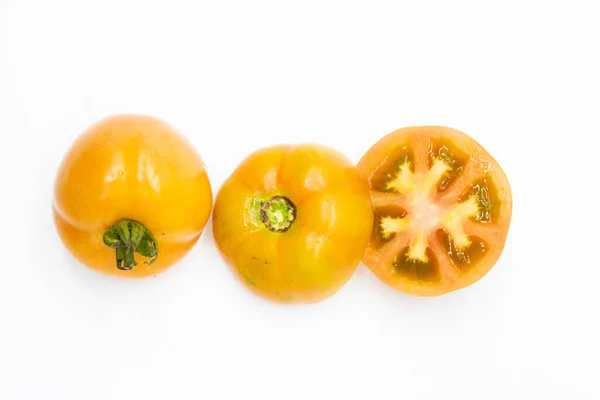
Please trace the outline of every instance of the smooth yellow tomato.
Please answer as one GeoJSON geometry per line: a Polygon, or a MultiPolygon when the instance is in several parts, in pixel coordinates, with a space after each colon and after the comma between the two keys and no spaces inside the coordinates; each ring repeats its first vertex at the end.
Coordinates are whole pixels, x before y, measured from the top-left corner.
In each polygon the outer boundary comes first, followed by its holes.
{"type": "Polygon", "coordinates": [[[256,152],[243,161],[223,185],[217,196],[213,216],[213,231],[219,249],[243,283],[255,293],[270,300],[281,303],[309,303],[323,300],[338,291],[350,278],[362,257],[372,230],[373,212],[367,185],[360,177],[353,164],[337,151],[314,145],[269,147],[256,152]]]}
{"type": "Polygon", "coordinates": [[[212,205],[211,187],[201,158],[188,141],[170,125],[154,117],[133,115],[120,115],[105,119],[92,126],[75,141],[62,162],[56,178],[53,207],[55,225],[63,243],[80,262],[97,271],[111,275],[135,278],[153,275],[164,270],[182,258],[197,241],[209,217],[212,205]],[[139,257],[143,262],[136,262],[139,257]]]}
{"type": "Polygon", "coordinates": [[[481,145],[464,133],[451,128],[434,126],[404,128],[389,134],[376,143],[360,160],[358,168],[363,178],[369,185],[375,210],[375,221],[373,233],[363,261],[381,280],[397,290],[415,295],[430,296],[440,295],[471,285],[489,272],[500,256],[504,247],[512,214],[512,197],[509,183],[501,167],[481,145]]]}

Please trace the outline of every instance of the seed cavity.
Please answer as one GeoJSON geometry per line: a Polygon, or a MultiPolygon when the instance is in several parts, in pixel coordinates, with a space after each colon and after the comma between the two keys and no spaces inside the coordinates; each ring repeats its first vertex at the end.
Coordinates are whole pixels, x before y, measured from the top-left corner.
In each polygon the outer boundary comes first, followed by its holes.
{"type": "Polygon", "coordinates": [[[451,145],[448,141],[440,140],[433,140],[430,145],[429,154],[429,164],[431,169],[439,161],[443,161],[447,168],[444,173],[436,183],[436,189],[440,192],[446,190],[450,185],[462,172],[470,157],[469,155],[451,145]]]}
{"type": "Polygon", "coordinates": [[[462,202],[468,199],[475,198],[477,203],[479,212],[472,217],[473,220],[482,223],[492,223],[498,216],[500,200],[497,194],[497,190],[490,177],[489,176],[477,180],[469,184],[466,190],[459,196],[458,201],[462,202]]]}
{"type": "Polygon", "coordinates": [[[372,243],[377,249],[394,238],[396,233],[403,231],[408,222],[405,218],[407,214],[405,210],[399,207],[391,206],[381,207],[375,210],[375,220],[376,222],[373,227],[372,243]]]}
{"type": "Polygon", "coordinates": [[[482,239],[476,236],[469,236],[469,242],[472,244],[467,248],[460,248],[445,230],[440,229],[437,233],[438,238],[443,245],[451,261],[456,268],[463,272],[467,271],[475,264],[484,257],[489,249],[488,244],[482,239]]]}
{"type": "Polygon", "coordinates": [[[433,283],[440,280],[439,264],[432,250],[427,248],[426,255],[427,261],[422,261],[408,257],[409,249],[405,248],[396,256],[392,263],[394,272],[416,281],[433,283]]]}
{"type": "Polygon", "coordinates": [[[393,192],[396,190],[388,186],[388,183],[396,177],[401,166],[405,166],[411,173],[414,166],[414,153],[407,143],[393,150],[390,154],[371,176],[369,180],[370,181],[371,189],[380,192],[393,192]]]}

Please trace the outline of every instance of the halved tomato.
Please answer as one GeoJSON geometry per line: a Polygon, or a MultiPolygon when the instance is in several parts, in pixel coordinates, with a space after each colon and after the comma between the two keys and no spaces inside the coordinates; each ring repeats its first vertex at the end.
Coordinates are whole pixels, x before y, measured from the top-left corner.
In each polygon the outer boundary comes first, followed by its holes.
{"type": "Polygon", "coordinates": [[[467,135],[452,128],[431,126],[403,128],[387,135],[373,146],[361,159],[358,166],[361,176],[368,181],[375,212],[374,230],[363,261],[383,282],[400,291],[414,295],[429,296],[441,295],[470,285],[482,278],[496,263],[504,247],[512,213],[512,201],[511,190],[506,176],[499,165],[481,145],[467,135]]]}

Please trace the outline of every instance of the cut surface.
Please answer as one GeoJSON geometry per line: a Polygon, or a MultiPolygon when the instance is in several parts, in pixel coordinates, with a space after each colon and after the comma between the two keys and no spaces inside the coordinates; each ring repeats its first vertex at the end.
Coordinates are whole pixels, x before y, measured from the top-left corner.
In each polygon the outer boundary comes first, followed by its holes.
{"type": "Polygon", "coordinates": [[[479,279],[491,269],[502,251],[511,217],[512,203],[509,186],[505,176],[498,164],[477,142],[459,131],[442,127],[419,127],[402,129],[385,137],[368,151],[358,165],[360,173],[369,183],[375,211],[375,224],[369,247],[363,260],[381,279],[395,288],[412,294],[431,295],[442,294],[468,285],[479,279]]]}

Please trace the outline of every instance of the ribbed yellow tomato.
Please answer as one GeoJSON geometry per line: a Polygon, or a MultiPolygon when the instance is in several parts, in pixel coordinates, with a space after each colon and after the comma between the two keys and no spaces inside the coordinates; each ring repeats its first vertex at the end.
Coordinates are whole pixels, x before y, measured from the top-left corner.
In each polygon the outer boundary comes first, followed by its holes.
{"type": "Polygon", "coordinates": [[[367,186],[349,160],[337,152],[324,147],[312,145],[270,147],[256,152],[243,161],[223,185],[216,199],[213,217],[214,236],[221,252],[244,284],[254,292],[272,301],[283,303],[308,303],[323,300],[338,291],[352,275],[362,257],[372,229],[373,211],[367,186]]]}
{"type": "Polygon", "coordinates": [[[145,277],[163,271],[183,257],[197,241],[210,214],[212,203],[211,187],[201,158],[188,141],[171,126],[160,120],[147,116],[121,115],[108,118],[92,126],[76,140],[63,161],[56,178],[53,208],[55,224],[63,243],[80,262],[97,271],[123,277],[145,277]],[[145,259],[141,264],[135,260],[140,256],[145,259]]]}

